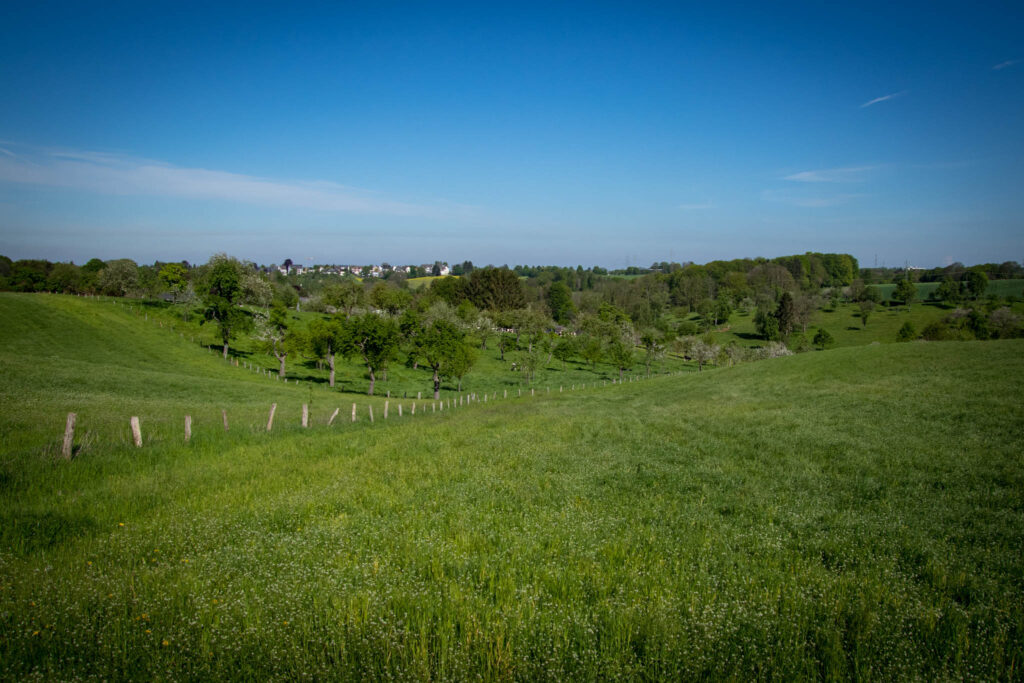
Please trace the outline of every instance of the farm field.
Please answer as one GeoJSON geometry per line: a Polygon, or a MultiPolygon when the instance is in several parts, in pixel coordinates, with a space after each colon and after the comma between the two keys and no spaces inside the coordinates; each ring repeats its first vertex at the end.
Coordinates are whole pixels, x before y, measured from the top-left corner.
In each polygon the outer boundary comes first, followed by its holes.
{"type": "Polygon", "coordinates": [[[109,303],[61,297],[3,296],[2,365],[0,432],[0,677],[13,679],[352,678],[524,680],[618,678],[1018,678],[1024,653],[1024,428],[1024,341],[891,344],[846,348],[607,387],[480,404],[423,418],[324,425],[332,394],[309,381],[294,387],[235,368],[165,329],[109,303]],[[75,409],[98,434],[70,463],[55,459],[65,411],[75,409]],[[204,418],[191,444],[180,443],[180,411],[190,405],[204,418]],[[127,441],[126,416],[135,409],[151,437],[137,450],[127,441]],[[268,435],[262,427],[270,401],[278,402],[283,427],[268,435]],[[318,420],[306,431],[296,426],[302,402],[313,402],[318,420]],[[239,428],[220,430],[220,408],[230,402],[239,428]]]}
{"type": "MultiPolygon", "coordinates": [[[[875,343],[896,343],[898,331],[905,322],[910,322],[919,334],[929,323],[941,320],[953,311],[954,307],[932,302],[916,302],[910,306],[878,307],[871,313],[865,327],[859,317],[859,310],[856,304],[839,304],[835,310],[816,310],[805,336],[809,342],[819,328],[824,328],[834,337],[836,347],[860,346],[875,343]]],[[[753,315],[737,311],[732,314],[727,324],[722,325],[711,333],[716,343],[725,345],[734,342],[742,346],[759,346],[764,344],[764,340],[758,336],[753,315]]],[[[1011,309],[1019,315],[1024,313],[1024,304],[1018,302],[1011,305],[1011,309]]],[[[695,323],[700,319],[695,313],[687,318],[695,323]]]]}
{"type": "MultiPolygon", "coordinates": [[[[1024,280],[1018,279],[1004,279],[1002,280],[989,280],[986,294],[1002,297],[1024,297],[1024,280]]],[[[917,289],[917,296],[919,300],[924,300],[937,290],[940,284],[939,282],[914,283],[917,289]]],[[[874,284],[869,286],[879,291],[883,301],[892,300],[892,294],[895,290],[895,284],[874,284]]]]}

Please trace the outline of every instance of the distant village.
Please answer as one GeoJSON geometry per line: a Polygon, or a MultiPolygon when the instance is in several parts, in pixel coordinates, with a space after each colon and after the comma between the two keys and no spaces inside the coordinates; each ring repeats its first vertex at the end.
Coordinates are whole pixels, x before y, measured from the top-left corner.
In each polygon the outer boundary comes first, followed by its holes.
{"type": "Polygon", "coordinates": [[[394,266],[388,263],[384,263],[377,265],[320,265],[304,266],[287,260],[280,265],[274,264],[262,267],[263,272],[271,272],[276,271],[285,276],[292,275],[322,274],[342,276],[349,275],[362,278],[371,277],[385,278],[393,273],[401,273],[410,278],[433,276],[446,276],[453,273],[447,262],[436,261],[432,264],[412,265],[398,265],[394,266]]]}

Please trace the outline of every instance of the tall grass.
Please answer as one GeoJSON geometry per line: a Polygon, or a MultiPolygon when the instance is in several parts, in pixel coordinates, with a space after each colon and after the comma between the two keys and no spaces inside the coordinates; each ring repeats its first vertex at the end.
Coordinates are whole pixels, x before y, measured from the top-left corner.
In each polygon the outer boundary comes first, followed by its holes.
{"type": "MultiPolygon", "coordinates": [[[[28,448],[4,454],[0,485],[0,677],[26,679],[114,678],[353,679],[833,678],[1019,678],[1024,645],[1024,494],[1022,377],[1024,342],[1014,341],[871,346],[818,353],[590,391],[481,405],[423,420],[267,433],[214,431],[186,446],[159,440],[142,449],[110,444],[65,463],[28,448]]],[[[116,391],[74,366],[59,374],[28,330],[20,354],[4,356],[5,369],[27,374],[33,365],[99,395],[116,391]]],[[[186,356],[168,363],[205,377],[212,407],[228,392],[248,393],[262,386],[220,363],[186,356]]],[[[43,429],[1,416],[4,432],[43,429]]],[[[124,379],[142,393],[147,382],[124,379]]]]}

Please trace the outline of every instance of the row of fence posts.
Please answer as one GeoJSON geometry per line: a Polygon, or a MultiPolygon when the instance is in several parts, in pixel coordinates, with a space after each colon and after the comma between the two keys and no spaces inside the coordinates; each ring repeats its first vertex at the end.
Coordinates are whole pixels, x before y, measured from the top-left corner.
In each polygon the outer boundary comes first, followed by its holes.
{"type": "MultiPolygon", "coordinates": [[[[77,421],[77,414],[73,412],[67,414],[66,424],[61,452],[65,460],[72,457],[75,430],[77,421]]],[[[453,407],[467,405],[481,400],[476,393],[458,395],[457,400],[447,398],[447,406],[449,410],[453,407]]],[[[134,445],[140,448],[143,444],[140,419],[133,415],[130,419],[130,426],[134,445]]],[[[184,441],[189,442],[192,436],[192,415],[184,415],[184,441]]],[[[277,403],[272,403],[265,431],[271,432],[277,408],[277,403]]],[[[309,408],[307,403],[302,404],[301,423],[303,428],[309,427],[309,408]]],[[[446,399],[431,402],[432,413],[445,411],[446,399]]],[[[224,432],[230,431],[227,410],[222,409],[222,421],[224,432]]],[[[340,408],[335,408],[326,424],[331,426],[340,412],[340,408]]],[[[388,419],[389,415],[390,400],[384,400],[383,419],[388,419]]],[[[351,420],[354,424],[357,420],[357,403],[352,403],[351,420]]],[[[367,405],[369,422],[374,423],[373,405],[367,405]]],[[[403,417],[403,404],[398,403],[398,416],[403,417]]],[[[411,415],[415,416],[417,401],[411,404],[411,415]]],[[[484,393],[482,403],[487,403],[489,394],[484,393]]],[[[503,399],[508,399],[508,390],[503,389],[503,399]]],[[[641,378],[630,377],[629,382],[640,381],[641,378]]],[[[624,380],[613,380],[612,384],[623,384],[624,380]]],[[[535,388],[530,388],[530,396],[535,396],[535,388]]],[[[559,385],[559,393],[563,393],[564,385],[559,385]]],[[[417,400],[421,400],[422,392],[417,392],[417,400]]],[[[577,386],[573,383],[570,390],[575,391],[577,386]]],[[[586,384],[582,383],[579,389],[586,389],[586,384]]],[[[546,393],[551,394],[551,389],[547,386],[546,393]]],[[[517,394],[522,397],[522,391],[520,387],[517,394]]],[[[607,381],[603,381],[601,386],[607,386],[607,381]]],[[[496,399],[496,392],[489,395],[496,399]]]]}

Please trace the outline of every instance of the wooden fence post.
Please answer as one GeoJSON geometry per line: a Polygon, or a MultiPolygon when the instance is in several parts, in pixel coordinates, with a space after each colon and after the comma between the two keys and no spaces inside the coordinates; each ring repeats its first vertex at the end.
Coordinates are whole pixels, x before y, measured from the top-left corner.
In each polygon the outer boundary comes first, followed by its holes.
{"type": "Polygon", "coordinates": [[[401,418],[403,415],[403,408],[401,403],[399,403],[398,406],[398,416],[401,418]]]}
{"type": "Polygon", "coordinates": [[[507,400],[507,389],[503,390],[503,398],[506,398],[507,400]]]}
{"type": "Polygon", "coordinates": [[[226,409],[222,409],[222,417],[224,430],[227,432],[229,430],[229,426],[227,414],[226,409]]]}
{"type": "Polygon", "coordinates": [[[273,421],[276,410],[277,404],[273,403],[271,407],[269,412],[269,416],[267,426],[267,431],[270,432],[272,428],[273,421]]]}
{"type": "MultiPolygon", "coordinates": [[[[389,400],[386,400],[384,404],[384,411],[383,416],[385,420],[388,419],[389,404],[389,400]]],[[[389,391],[388,394],[390,393],[389,391]]]]}
{"type": "Polygon", "coordinates": [[[333,422],[336,417],[339,413],[340,411],[340,407],[335,409],[335,410],[330,417],[328,422],[328,426],[332,425],[333,422]]]}
{"type": "Polygon", "coordinates": [[[142,438],[139,418],[136,416],[131,416],[130,422],[134,443],[136,447],[142,447],[142,438]]]}
{"type": "Polygon", "coordinates": [[[307,429],[308,425],[308,404],[302,404],[302,427],[307,429]]]}
{"type": "Polygon", "coordinates": [[[74,412],[67,414],[66,424],[62,449],[62,455],[65,459],[70,460],[72,456],[74,433],[77,416],[74,412]]]}
{"type": "Polygon", "coordinates": [[[414,417],[416,410],[416,405],[415,401],[412,405],[411,411],[411,415],[413,415],[414,417]]]}
{"type": "Polygon", "coordinates": [[[351,420],[353,423],[356,422],[357,407],[356,403],[353,403],[352,405],[351,420]]]}
{"type": "Polygon", "coordinates": [[[422,396],[421,397],[421,392],[417,392],[417,399],[420,400],[421,400],[422,396]]]}
{"type": "Polygon", "coordinates": [[[192,418],[190,415],[186,415],[184,419],[184,426],[185,442],[187,443],[190,441],[192,433],[192,418]]]}
{"type": "Polygon", "coordinates": [[[374,418],[373,414],[372,405],[369,405],[368,407],[370,422],[372,423],[374,422],[374,418]]]}

